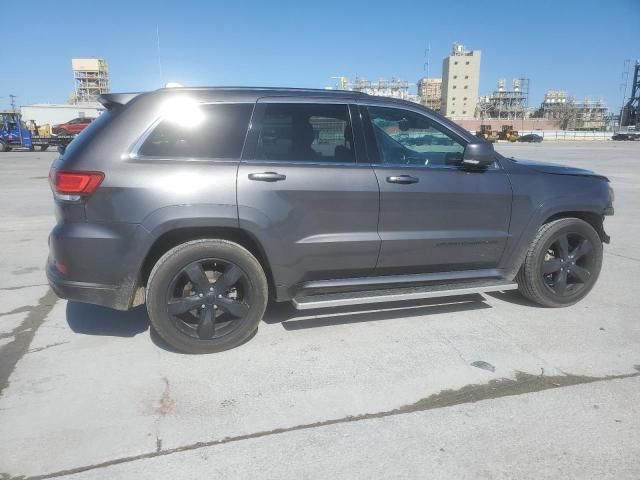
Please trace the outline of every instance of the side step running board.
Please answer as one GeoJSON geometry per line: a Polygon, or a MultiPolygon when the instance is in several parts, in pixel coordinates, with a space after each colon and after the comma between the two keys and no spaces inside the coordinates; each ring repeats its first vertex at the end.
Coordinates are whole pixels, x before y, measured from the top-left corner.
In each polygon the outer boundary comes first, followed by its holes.
{"type": "Polygon", "coordinates": [[[315,294],[299,296],[292,300],[294,307],[299,310],[366,304],[391,302],[440,297],[499,291],[513,290],[518,288],[517,283],[492,279],[488,280],[461,282],[453,284],[445,284],[403,288],[384,289],[365,291],[327,294],[315,294]]]}

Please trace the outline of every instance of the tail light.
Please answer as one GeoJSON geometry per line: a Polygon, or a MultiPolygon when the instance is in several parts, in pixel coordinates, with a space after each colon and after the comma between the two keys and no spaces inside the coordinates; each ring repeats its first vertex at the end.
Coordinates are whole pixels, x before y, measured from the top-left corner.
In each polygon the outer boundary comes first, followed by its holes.
{"type": "Polygon", "coordinates": [[[104,173],[100,172],[80,171],[67,171],[52,169],[49,176],[50,183],[56,197],[63,200],[78,200],[83,196],[92,195],[104,179],[104,173]]]}

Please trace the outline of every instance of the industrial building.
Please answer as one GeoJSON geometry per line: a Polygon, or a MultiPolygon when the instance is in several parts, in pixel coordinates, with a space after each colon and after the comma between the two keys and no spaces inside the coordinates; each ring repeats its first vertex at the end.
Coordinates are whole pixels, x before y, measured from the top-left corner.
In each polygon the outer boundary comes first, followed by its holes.
{"type": "Polygon", "coordinates": [[[477,106],[476,117],[482,119],[503,119],[512,120],[526,118],[528,115],[528,105],[529,79],[525,77],[512,80],[512,86],[511,90],[506,90],[506,79],[498,80],[497,89],[489,96],[480,97],[477,106]]]}
{"type": "Polygon", "coordinates": [[[37,125],[52,125],[64,123],[75,118],[84,117],[93,118],[97,117],[104,111],[104,107],[96,101],[100,94],[109,92],[109,78],[107,62],[103,59],[91,58],[75,58],[71,61],[74,85],[74,90],[68,104],[37,104],[21,106],[22,118],[27,121],[34,120],[37,125]]]}
{"type": "Polygon", "coordinates": [[[72,103],[80,103],[95,102],[98,96],[101,94],[109,92],[109,79],[107,62],[103,59],[93,58],[75,58],[71,60],[74,79],[75,89],[72,103]]]}
{"type": "Polygon", "coordinates": [[[442,90],[441,113],[454,120],[473,119],[476,111],[478,97],[480,70],[481,52],[477,50],[468,52],[462,44],[454,43],[451,54],[443,59],[442,76],[442,90]]]}
{"type": "Polygon", "coordinates": [[[431,78],[423,77],[418,82],[418,96],[421,104],[435,111],[439,112],[441,108],[442,94],[442,78],[431,78]]]}
{"type": "Polygon", "coordinates": [[[593,131],[604,130],[607,122],[608,109],[602,98],[592,99],[588,97],[583,100],[575,103],[576,115],[572,130],[588,130],[593,131]]]}
{"type": "Polygon", "coordinates": [[[560,129],[573,130],[602,130],[606,127],[608,108],[601,98],[593,99],[588,97],[581,101],[579,101],[572,97],[565,90],[550,90],[545,93],[543,101],[540,108],[535,116],[546,119],[558,121],[560,129]]]}
{"type": "Polygon", "coordinates": [[[390,80],[379,79],[378,81],[372,82],[364,78],[357,77],[353,83],[347,83],[345,89],[361,92],[371,95],[395,98],[417,102],[418,100],[416,96],[409,93],[409,82],[394,77],[390,80]]]}

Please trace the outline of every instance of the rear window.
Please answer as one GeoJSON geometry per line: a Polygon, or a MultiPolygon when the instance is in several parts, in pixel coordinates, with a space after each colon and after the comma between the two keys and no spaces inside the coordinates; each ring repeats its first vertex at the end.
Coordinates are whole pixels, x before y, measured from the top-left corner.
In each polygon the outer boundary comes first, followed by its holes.
{"type": "Polygon", "coordinates": [[[152,157],[175,158],[197,158],[240,159],[241,153],[253,107],[252,103],[241,104],[222,104],[200,105],[204,117],[195,125],[180,124],[167,120],[160,121],[141,146],[138,153],[143,156],[152,157]]]}

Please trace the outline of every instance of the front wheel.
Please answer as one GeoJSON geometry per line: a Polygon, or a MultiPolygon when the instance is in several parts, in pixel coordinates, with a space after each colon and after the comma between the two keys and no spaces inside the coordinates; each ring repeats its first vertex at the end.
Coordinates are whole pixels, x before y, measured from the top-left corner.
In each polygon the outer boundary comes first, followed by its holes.
{"type": "Polygon", "coordinates": [[[268,293],[267,281],[263,270],[257,259],[243,247],[230,241],[213,239],[202,239],[184,243],[170,250],[160,258],[151,272],[148,280],[146,304],[152,326],[163,340],[177,350],[186,353],[212,353],[232,348],[244,342],[255,332],[266,308],[268,293]]]}
{"type": "Polygon", "coordinates": [[[516,278],[521,293],[530,300],[547,307],[560,307],[572,305],[584,298],[594,286],[601,270],[603,251],[602,243],[598,234],[590,224],[577,218],[564,218],[543,225],[538,232],[527,253],[523,264],[516,278]]]}

